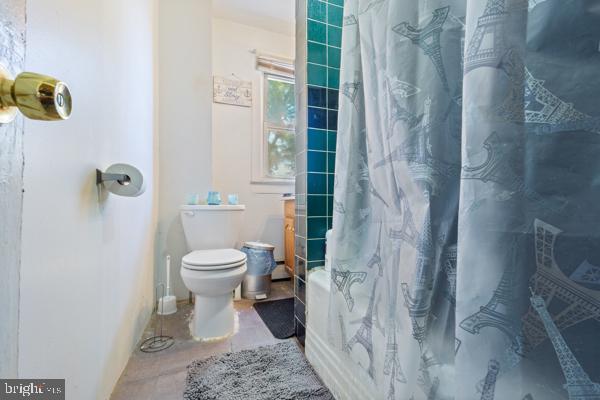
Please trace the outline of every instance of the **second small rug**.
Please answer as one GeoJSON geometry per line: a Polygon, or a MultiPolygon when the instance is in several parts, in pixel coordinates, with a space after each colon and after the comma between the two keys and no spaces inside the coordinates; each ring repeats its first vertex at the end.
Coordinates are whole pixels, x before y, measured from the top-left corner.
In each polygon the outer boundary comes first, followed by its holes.
{"type": "Polygon", "coordinates": [[[294,341],[286,341],[274,345],[224,354],[193,362],[188,368],[188,375],[186,381],[186,387],[183,398],[187,400],[336,400],[322,383],[294,341]]]}
{"type": "Polygon", "coordinates": [[[275,338],[282,339],[291,338],[294,334],[294,298],[287,298],[285,299],[262,302],[258,302],[253,305],[256,311],[275,338]]]}

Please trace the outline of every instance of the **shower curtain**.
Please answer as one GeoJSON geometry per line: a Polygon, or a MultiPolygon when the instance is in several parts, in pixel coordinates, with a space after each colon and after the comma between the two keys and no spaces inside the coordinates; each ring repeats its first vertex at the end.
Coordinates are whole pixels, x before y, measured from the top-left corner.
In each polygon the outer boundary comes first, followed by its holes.
{"type": "Polygon", "coordinates": [[[600,0],[345,0],[333,229],[329,340],[355,363],[361,379],[373,381],[375,399],[454,400],[485,399],[509,400],[600,399],[600,0]]]}

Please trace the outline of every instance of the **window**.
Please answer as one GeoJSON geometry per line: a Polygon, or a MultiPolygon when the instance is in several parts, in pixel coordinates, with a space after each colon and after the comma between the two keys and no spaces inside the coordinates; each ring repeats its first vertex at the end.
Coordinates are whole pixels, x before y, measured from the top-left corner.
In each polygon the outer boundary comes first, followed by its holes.
{"type": "Polygon", "coordinates": [[[251,179],[254,191],[258,193],[288,193],[293,191],[296,166],[295,131],[296,118],[294,80],[294,61],[292,60],[262,53],[256,53],[256,74],[253,83],[254,87],[260,89],[255,91],[256,95],[252,110],[253,113],[251,179]]]}
{"type": "Polygon", "coordinates": [[[295,102],[294,83],[293,79],[264,72],[263,113],[262,140],[263,144],[263,174],[265,178],[290,180],[294,178],[295,172],[295,102]]]}

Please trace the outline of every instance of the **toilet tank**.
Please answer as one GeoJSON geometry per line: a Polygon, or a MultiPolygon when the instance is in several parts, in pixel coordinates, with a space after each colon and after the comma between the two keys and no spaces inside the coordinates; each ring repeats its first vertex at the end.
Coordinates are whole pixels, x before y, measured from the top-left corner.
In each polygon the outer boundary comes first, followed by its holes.
{"type": "Polygon", "coordinates": [[[236,248],[238,245],[239,233],[241,228],[243,212],[245,209],[245,205],[184,205],[180,207],[180,215],[188,248],[188,250],[200,250],[230,248],[236,248]]]}

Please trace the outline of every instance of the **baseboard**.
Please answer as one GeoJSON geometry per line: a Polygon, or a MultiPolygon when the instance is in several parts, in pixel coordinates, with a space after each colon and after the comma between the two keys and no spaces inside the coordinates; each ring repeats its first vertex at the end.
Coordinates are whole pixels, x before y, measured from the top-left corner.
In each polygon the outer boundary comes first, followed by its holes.
{"type": "Polygon", "coordinates": [[[272,279],[272,282],[280,282],[291,281],[291,277],[288,277],[284,278],[272,279]]]}

